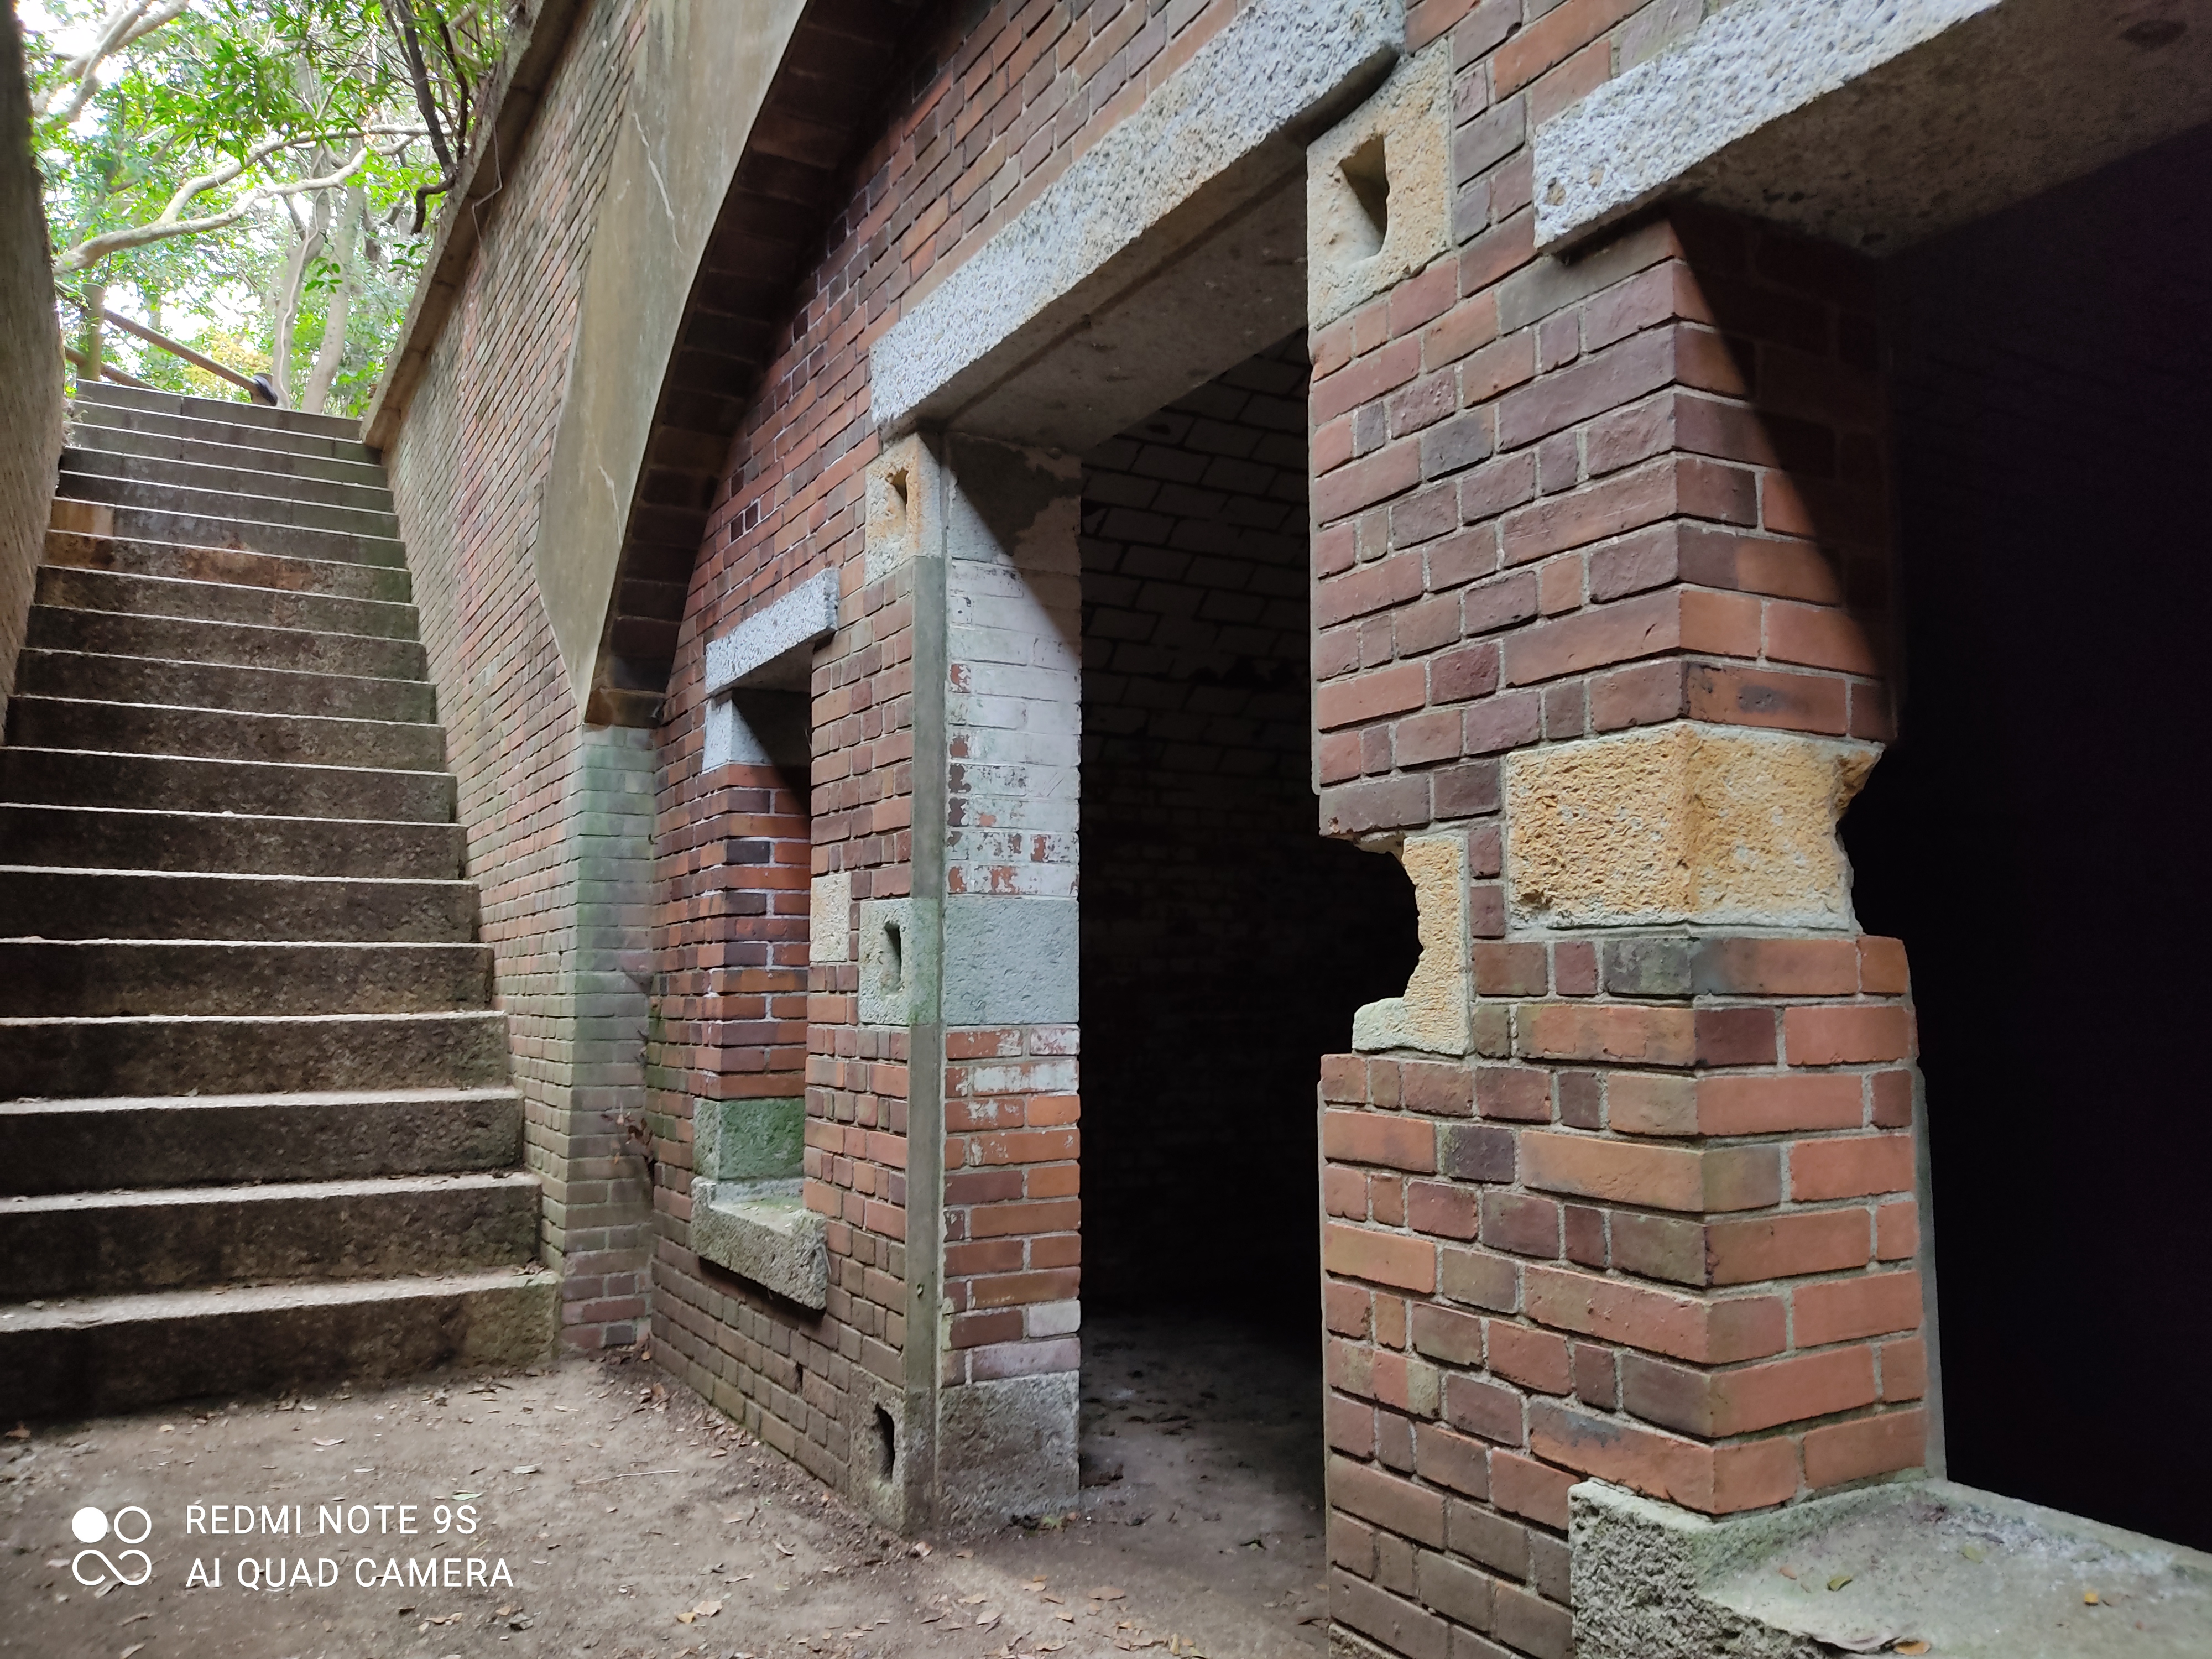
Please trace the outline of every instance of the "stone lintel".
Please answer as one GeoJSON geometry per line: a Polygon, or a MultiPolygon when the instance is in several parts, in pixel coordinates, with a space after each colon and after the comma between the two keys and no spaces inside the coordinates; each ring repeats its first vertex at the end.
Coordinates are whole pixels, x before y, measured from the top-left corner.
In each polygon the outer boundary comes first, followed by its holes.
{"type": "MultiPolygon", "coordinates": [[[[925,424],[967,424],[960,412],[1063,340],[1092,331],[1094,319],[1301,166],[1298,142],[1306,125],[1324,120],[1343,98],[1365,89],[1403,47],[1403,0],[1255,0],[1079,157],[1020,213],[915,304],[872,349],[870,381],[874,419],[888,433],[925,424]]],[[[1095,412],[1091,423],[1135,417],[1297,327],[1304,286],[1294,264],[1302,250],[1293,242],[1276,259],[1290,271],[1291,316],[1263,340],[1228,339],[1234,354],[1218,365],[1185,363],[1189,379],[1161,395],[1150,382],[1127,412],[1095,412]]],[[[1249,295],[1230,296],[1249,310],[1249,295]]]]}
{"type": "Polygon", "coordinates": [[[840,593],[837,573],[823,571],[707,643],[704,694],[712,698],[742,688],[805,691],[808,686],[812,648],[836,631],[840,593]]]}
{"type": "Polygon", "coordinates": [[[2184,8],[2083,6],[2072,0],[1737,0],[1713,13],[1672,49],[1605,83],[1536,131],[1533,143],[1538,246],[1554,252],[1662,197],[1691,197],[1864,251],[1884,254],[1994,212],[2212,118],[2212,28],[2170,28],[2184,8]]]}

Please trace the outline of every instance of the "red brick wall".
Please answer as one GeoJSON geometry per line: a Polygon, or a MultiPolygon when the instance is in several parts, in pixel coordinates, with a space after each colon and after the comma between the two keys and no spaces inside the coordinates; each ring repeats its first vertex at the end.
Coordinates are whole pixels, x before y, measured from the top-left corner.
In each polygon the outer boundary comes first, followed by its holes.
{"type": "Polygon", "coordinates": [[[1450,36],[1456,75],[1455,252],[1315,337],[1316,681],[1323,823],[1338,833],[1456,828],[1469,847],[1473,1058],[1338,1055],[1324,1064],[1333,1613],[1343,1625],[1396,1653],[1571,1652],[1566,1489],[1593,1474],[1712,1514],[1758,1507],[1920,1462],[1925,1426],[1911,1120],[1913,1034],[1902,950],[1891,939],[1749,937],[1679,930],[1507,937],[1500,757],[1514,751],[1677,720],[1880,741],[1887,736],[1890,538],[1874,288],[1868,268],[1842,254],[1700,213],[1648,216],[1563,259],[1535,255],[1526,134],[1638,51],[1664,15],[1571,2],[1537,18],[1493,3],[1416,9],[1416,37],[1450,36]]]}
{"type": "Polygon", "coordinates": [[[627,1342],[643,1334],[642,1162],[623,1152],[621,1037],[596,1028],[582,1007],[609,988],[579,973],[579,927],[586,884],[606,884],[609,846],[624,840],[622,819],[646,830],[642,803],[623,815],[606,784],[643,753],[619,734],[584,754],[579,716],[538,591],[532,557],[598,194],[604,183],[644,9],[635,0],[598,0],[578,22],[524,152],[514,160],[500,204],[386,459],[402,526],[469,843],[469,872],[482,887],[482,937],[494,948],[498,1005],[509,1014],[515,1083],[525,1095],[528,1165],[548,1183],[544,1248],[564,1273],[563,1339],[574,1345],[627,1342]]]}
{"type": "MultiPolygon", "coordinates": [[[[859,566],[866,465],[878,453],[866,398],[866,346],[933,278],[975,249],[1235,12],[1231,0],[1152,9],[1134,0],[1035,0],[951,21],[939,36],[920,43],[912,88],[854,170],[849,203],[835,216],[732,453],[696,569],[655,762],[659,864],[654,914],[660,936],[703,956],[741,931],[695,903],[699,847],[726,837],[710,781],[699,778],[703,642],[821,569],[842,571],[844,624],[815,674],[812,872],[850,872],[855,904],[910,890],[913,592],[907,568],[864,585],[859,566]]],[[[830,1217],[831,1292],[825,1316],[811,1321],[702,1269],[684,1245],[690,1097],[755,1090],[733,1067],[750,1045],[708,1035],[694,975],[657,1006],[650,1052],[660,1218],[656,1328],[676,1369],[835,1484],[846,1481],[848,1424],[859,1420],[856,1366],[896,1388],[904,1346],[906,1042],[903,1034],[860,1026],[854,963],[810,968],[806,1070],[808,1204],[830,1217]]],[[[945,1380],[1073,1364],[1072,1340],[1019,1311],[1072,1298],[1077,1277],[1073,1032],[1039,1029],[946,1034],[946,1300],[952,1315],[945,1380]]]]}

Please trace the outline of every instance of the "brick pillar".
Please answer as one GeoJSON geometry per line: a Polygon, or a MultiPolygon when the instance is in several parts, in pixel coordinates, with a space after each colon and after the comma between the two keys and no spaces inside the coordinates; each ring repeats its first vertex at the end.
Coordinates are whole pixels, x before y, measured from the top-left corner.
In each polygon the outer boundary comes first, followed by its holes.
{"type": "Polygon", "coordinates": [[[946,830],[944,848],[941,1005],[945,1071],[944,1340],[940,1353],[939,1512],[945,1519],[988,1521],[1066,1508],[1075,1498],[1079,1381],[1079,939],[1077,903],[1080,667],[1079,466],[1074,459],[953,436],[945,441],[945,500],[946,830]]]}
{"type": "Polygon", "coordinates": [[[1525,214],[1316,334],[1316,741],[1325,829],[1399,846],[1423,897],[1425,959],[1407,996],[1363,1015],[1355,1052],[1324,1062],[1323,1096],[1332,1613],[1345,1649],[1425,1656],[1570,1653],[1568,1488],[1593,1476],[1717,1516],[1919,1466],[1927,1434],[1913,1141],[1912,1024],[1901,947],[1857,933],[1835,823],[1887,738],[1888,538],[1870,276],[1845,255],[1700,214],[1649,219],[1566,259],[1533,256],[1525,214]]]}

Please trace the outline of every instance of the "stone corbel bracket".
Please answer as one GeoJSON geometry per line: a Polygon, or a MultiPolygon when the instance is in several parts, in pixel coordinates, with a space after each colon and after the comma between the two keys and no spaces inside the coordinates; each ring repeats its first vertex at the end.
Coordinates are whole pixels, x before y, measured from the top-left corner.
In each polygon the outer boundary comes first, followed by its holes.
{"type": "Polygon", "coordinates": [[[800,1305],[817,1310],[826,1308],[829,1271],[825,1218],[805,1208],[801,1175],[805,1112],[803,1099],[695,1102],[690,1247],[700,1257],[800,1305]]]}

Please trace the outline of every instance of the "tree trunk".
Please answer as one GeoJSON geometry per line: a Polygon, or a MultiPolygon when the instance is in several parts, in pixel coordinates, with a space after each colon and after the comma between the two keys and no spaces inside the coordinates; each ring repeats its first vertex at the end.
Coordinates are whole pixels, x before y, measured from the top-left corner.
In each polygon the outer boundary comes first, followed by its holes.
{"type": "Polygon", "coordinates": [[[300,401],[301,408],[326,414],[331,391],[343,356],[349,302],[356,284],[356,266],[368,205],[366,189],[357,185],[348,189],[332,258],[339,268],[339,283],[329,298],[323,335],[300,401]]]}
{"type": "MultiPolygon", "coordinates": [[[[275,303],[271,307],[274,326],[271,380],[280,407],[294,407],[291,379],[294,332],[307,275],[327,240],[331,214],[328,191],[313,191],[312,210],[307,224],[301,228],[294,221],[298,238],[281,274],[275,303]]],[[[324,160],[319,151],[313,165],[320,166],[324,160]]]]}

